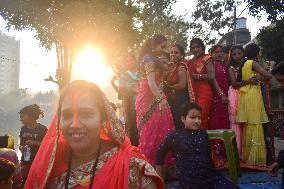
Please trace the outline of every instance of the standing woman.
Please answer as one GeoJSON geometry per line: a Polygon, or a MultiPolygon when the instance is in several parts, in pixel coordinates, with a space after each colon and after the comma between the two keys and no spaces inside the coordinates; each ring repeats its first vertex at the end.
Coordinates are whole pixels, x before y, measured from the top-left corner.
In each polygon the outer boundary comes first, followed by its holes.
{"type": "Polygon", "coordinates": [[[229,63],[228,61],[229,68],[228,68],[230,80],[230,84],[228,93],[229,101],[229,110],[230,128],[234,131],[236,135],[236,139],[239,156],[241,157],[242,153],[242,147],[241,149],[242,143],[242,126],[238,123],[236,121],[237,108],[238,104],[239,92],[239,88],[243,86],[243,82],[237,81],[238,73],[241,66],[245,60],[244,55],[244,48],[240,45],[233,45],[229,52],[229,63]]]}
{"type": "Polygon", "coordinates": [[[246,85],[251,85],[258,84],[258,80],[255,78],[251,78],[247,80],[237,80],[239,71],[241,66],[242,66],[245,61],[244,52],[244,48],[240,45],[236,45],[232,46],[229,52],[229,60],[228,64],[229,68],[228,69],[230,80],[230,84],[228,93],[229,101],[229,110],[230,128],[235,132],[238,151],[240,158],[242,155],[242,125],[236,122],[236,117],[238,104],[239,92],[239,88],[246,85]]]}
{"type": "Polygon", "coordinates": [[[189,97],[187,83],[187,75],[186,64],[184,60],[185,55],[185,51],[183,47],[179,44],[173,44],[170,48],[170,56],[171,62],[168,67],[168,74],[166,79],[167,85],[167,94],[168,100],[170,105],[174,120],[176,129],[178,129],[183,128],[183,124],[180,118],[181,112],[181,108],[183,104],[187,104],[189,101],[189,97]]]}
{"type": "MultiPolygon", "coordinates": [[[[229,78],[227,65],[223,62],[224,57],[223,48],[221,45],[214,45],[211,49],[211,51],[215,73],[215,88],[218,89],[214,91],[213,98],[213,102],[211,110],[211,114],[210,128],[208,128],[212,130],[219,129],[229,129],[230,127],[228,111],[228,100],[229,78]]],[[[221,168],[225,165],[226,159],[225,161],[226,155],[224,143],[222,140],[216,140],[218,139],[212,141],[212,150],[213,160],[216,168],[221,168]]]]}
{"type": "MultiPolygon", "coordinates": [[[[228,101],[219,94],[218,91],[214,91],[213,101],[211,115],[211,125],[210,129],[229,129],[229,124],[228,105],[228,101]]],[[[220,45],[214,45],[211,49],[212,56],[215,73],[215,78],[216,80],[218,85],[221,89],[222,90],[221,95],[228,96],[229,84],[229,77],[227,65],[223,62],[223,47],[220,45]]]]}
{"type": "Polygon", "coordinates": [[[157,150],[159,146],[162,142],[167,134],[174,129],[174,124],[169,105],[165,97],[164,93],[159,86],[160,86],[162,80],[163,62],[160,61],[159,57],[163,55],[167,47],[167,40],[165,36],[157,34],[151,38],[147,40],[145,44],[142,48],[139,59],[140,63],[141,72],[141,77],[136,99],[136,117],[139,136],[139,147],[146,156],[150,162],[150,163],[154,165],[156,161],[155,160],[157,150]]]}
{"type": "Polygon", "coordinates": [[[187,62],[187,64],[189,71],[189,76],[188,81],[193,81],[191,85],[187,85],[190,87],[192,86],[192,89],[189,89],[189,91],[193,91],[193,98],[190,100],[194,101],[201,106],[202,110],[201,118],[202,120],[201,128],[207,130],[209,127],[209,114],[213,99],[213,92],[211,84],[213,82],[215,75],[214,67],[212,61],[212,59],[210,55],[205,54],[205,46],[202,40],[198,38],[193,38],[190,43],[190,50],[194,57],[187,62]]]}
{"type": "MultiPolygon", "coordinates": [[[[256,165],[259,164],[266,164],[266,147],[264,139],[263,127],[262,124],[268,122],[268,118],[265,111],[263,99],[260,85],[247,85],[240,88],[239,103],[236,120],[239,122],[244,124],[243,129],[243,135],[242,148],[243,160],[248,164],[256,165]]],[[[240,74],[242,80],[248,80],[255,77],[262,77],[266,80],[271,79],[272,75],[261,67],[257,61],[259,56],[260,49],[258,45],[252,43],[245,46],[245,54],[247,61],[243,65],[240,74]]]]}

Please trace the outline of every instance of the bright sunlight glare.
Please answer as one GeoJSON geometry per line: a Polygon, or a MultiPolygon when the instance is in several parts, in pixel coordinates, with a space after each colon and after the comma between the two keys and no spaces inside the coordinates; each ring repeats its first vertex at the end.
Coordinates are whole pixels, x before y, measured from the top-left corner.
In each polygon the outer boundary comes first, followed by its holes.
{"type": "Polygon", "coordinates": [[[76,80],[78,79],[82,80],[86,80],[94,83],[103,88],[107,87],[107,86],[110,82],[111,77],[112,73],[111,69],[105,64],[105,61],[103,56],[101,52],[94,48],[86,48],[81,51],[78,55],[72,69],[73,70],[72,79],[72,80],[76,80]]]}

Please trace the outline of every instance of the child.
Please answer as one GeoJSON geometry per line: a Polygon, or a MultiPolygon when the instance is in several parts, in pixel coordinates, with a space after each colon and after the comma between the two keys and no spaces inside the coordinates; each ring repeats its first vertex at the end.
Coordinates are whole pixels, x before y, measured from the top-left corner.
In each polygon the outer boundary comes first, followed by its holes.
{"type": "MultiPolygon", "coordinates": [[[[261,92],[261,85],[253,85],[249,84],[241,87],[239,91],[239,98],[236,119],[236,121],[243,124],[242,149],[242,156],[245,163],[253,165],[266,165],[266,146],[264,138],[263,125],[269,121],[265,110],[262,93],[261,92]]],[[[247,60],[242,66],[239,71],[238,77],[240,77],[242,81],[248,80],[254,77],[262,78],[266,80],[270,79],[273,76],[268,72],[266,71],[259,65],[258,60],[260,50],[259,46],[253,43],[249,43],[245,48],[245,55],[247,60]]]]}
{"type": "Polygon", "coordinates": [[[35,157],[41,143],[47,131],[47,128],[39,123],[37,123],[39,116],[43,117],[44,115],[43,111],[40,108],[37,104],[35,104],[27,106],[20,110],[19,115],[20,113],[20,119],[23,124],[21,128],[20,135],[20,146],[19,148],[22,153],[21,162],[22,172],[24,183],[26,179],[31,165],[35,157]]]}
{"type": "Polygon", "coordinates": [[[15,169],[15,165],[10,161],[3,158],[0,158],[0,189],[12,189],[12,185],[13,183],[12,179],[15,169]]]}
{"type": "Polygon", "coordinates": [[[185,127],[179,130],[169,133],[159,148],[157,154],[157,171],[161,176],[163,172],[163,167],[162,167],[164,158],[169,151],[173,152],[176,162],[177,169],[177,173],[181,187],[181,188],[186,189],[237,189],[238,187],[225,178],[215,170],[211,157],[210,143],[206,130],[200,129],[201,121],[201,108],[198,104],[194,103],[190,103],[183,107],[181,119],[185,127]]]}

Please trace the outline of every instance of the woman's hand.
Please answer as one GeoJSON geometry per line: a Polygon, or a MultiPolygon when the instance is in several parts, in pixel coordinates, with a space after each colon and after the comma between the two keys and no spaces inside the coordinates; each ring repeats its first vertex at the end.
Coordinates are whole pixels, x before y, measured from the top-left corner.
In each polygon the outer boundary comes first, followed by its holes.
{"type": "Polygon", "coordinates": [[[249,84],[254,85],[258,85],[259,81],[257,78],[258,77],[254,77],[250,78],[249,80],[247,80],[249,84]]]}
{"type": "Polygon", "coordinates": [[[270,166],[267,172],[269,174],[267,175],[273,176],[277,176],[279,168],[280,168],[278,163],[276,162],[271,165],[270,166]]]}
{"type": "Polygon", "coordinates": [[[222,93],[221,98],[222,104],[226,104],[225,105],[229,103],[229,101],[228,97],[223,94],[222,93]]]}

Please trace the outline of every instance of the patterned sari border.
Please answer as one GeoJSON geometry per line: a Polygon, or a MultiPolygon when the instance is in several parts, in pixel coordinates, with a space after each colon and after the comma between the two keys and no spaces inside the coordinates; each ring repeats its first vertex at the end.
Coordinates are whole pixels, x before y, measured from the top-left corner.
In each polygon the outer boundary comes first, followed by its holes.
{"type": "Polygon", "coordinates": [[[141,117],[141,118],[137,126],[138,128],[138,133],[140,133],[143,128],[143,127],[145,124],[150,118],[152,114],[158,106],[160,102],[162,99],[157,100],[159,101],[155,100],[154,100],[143,114],[141,117]]]}

